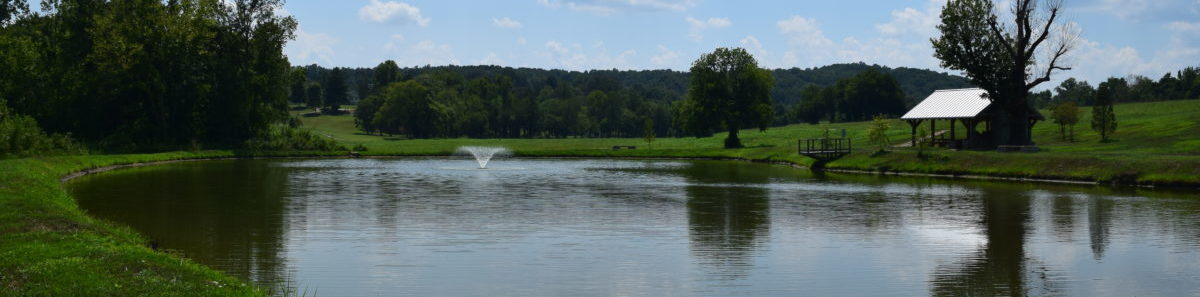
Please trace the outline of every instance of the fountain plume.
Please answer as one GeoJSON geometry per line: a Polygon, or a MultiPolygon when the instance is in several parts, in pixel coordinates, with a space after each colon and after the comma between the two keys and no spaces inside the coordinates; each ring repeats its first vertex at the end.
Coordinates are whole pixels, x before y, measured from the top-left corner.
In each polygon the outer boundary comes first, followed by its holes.
{"type": "Polygon", "coordinates": [[[468,146],[464,146],[457,149],[456,154],[468,155],[473,156],[477,163],[478,163],[479,169],[486,169],[489,161],[494,157],[507,156],[512,152],[503,147],[490,147],[468,146]]]}

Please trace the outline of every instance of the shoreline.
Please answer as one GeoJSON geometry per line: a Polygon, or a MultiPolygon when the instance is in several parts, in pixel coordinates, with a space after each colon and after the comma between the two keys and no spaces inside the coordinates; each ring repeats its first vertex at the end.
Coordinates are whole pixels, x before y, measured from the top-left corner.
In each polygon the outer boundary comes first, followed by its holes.
{"type": "MultiPolygon", "coordinates": [[[[870,170],[834,167],[820,170],[828,173],[885,176],[926,177],[950,180],[967,180],[1049,184],[1105,186],[1110,187],[1132,187],[1148,189],[1193,189],[1200,188],[1200,184],[1186,183],[1170,184],[1106,183],[1101,181],[1093,180],[1033,176],[1027,177],[970,173],[932,173],[901,171],[870,170]]],[[[189,158],[155,161],[117,164],[75,171],[60,177],[58,182],[63,183],[79,177],[115,170],[175,163],[224,160],[285,159],[386,159],[409,158],[452,157],[454,155],[428,154],[400,155],[364,155],[357,157],[346,155],[300,155],[274,156],[270,155],[254,156],[210,157],[189,158]]],[[[600,156],[558,155],[550,154],[544,155],[532,154],[514,156],[514,158],[539,159],[604,159],[627,160],[694,160],[731,161],[768,164],[786,166],[796,169],[810,169],[813,167],[784,160],[758,159],[731,157],[662,157],[640,156],[600,156]]]]}

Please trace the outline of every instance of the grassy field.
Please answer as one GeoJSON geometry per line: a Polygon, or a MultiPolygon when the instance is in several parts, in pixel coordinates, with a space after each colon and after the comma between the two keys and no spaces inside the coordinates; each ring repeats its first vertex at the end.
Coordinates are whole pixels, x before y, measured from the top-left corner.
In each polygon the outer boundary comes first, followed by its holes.
{"type": "MultiPolygon", "coordinates": [[[[723,132],[708,138],[660,138],[649,144],[638,138],[594,139],[577,138],[561,139],[434,139],[409,140],[364,134],[355,128],[351,115],[301,118],[303,125],[350,146],[361,144],[367,147],[369,155],[449,155],[459,146],[472,145],[504,146],[523,156],[662,157],[704,157],[786,162],[809,166],[813,161],[797,154],[797,139],[819,137],[826,129],[836,136],[844,129],[857,147],[851,156],[827,164],[827,168],[836,169],[962,175],[979,175],[1161,185],[1199,185],[1200,180],[1200,100],[1188,100],[1116,105],[1119,127],[1111,142],[1101,143],[1098,134],[1090,130],[1091,108],[1081,108],[1082,118],[1075,128],[1076,142],[1061,140],[1058,126],[1048,121],[1035,125],[1034,140],[1044,152],[1029,154],[933,149],[920,159],[913,148],[892,148],[890,153],[874,154],[877,148],[869,145],[866,136],[867,122],[808,125],[804,124],[773,128],[766,131],[748,130],[740,132],[747,149],[722,149],[723,132]],[[615,145],[639,147],[634,150],[611,150],[615,145]]],[[[907,142],[910,131],[907,124],[894,119],[888,134],[894,144],[907,142]]],[[[948,128],[943,121],[939,129],[948,128]]]]}

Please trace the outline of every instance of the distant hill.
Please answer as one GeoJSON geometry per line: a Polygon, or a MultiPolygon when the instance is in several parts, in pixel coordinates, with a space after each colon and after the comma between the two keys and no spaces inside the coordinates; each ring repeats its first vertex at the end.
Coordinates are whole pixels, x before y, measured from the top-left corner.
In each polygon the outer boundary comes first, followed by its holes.
{"type": "MultiPolygon", "coordinates": [[[[632,89],[651,100],[672,101],[682,99],[686,92],[689,76],[687,72],[668,70],[607,70],[573,71],[493,66],[428,66],[401,69],[405,78],[411,78],[428,72],[447,71],[458,73],[468,80],[481,77],[493,77],[504,75],[513,78],[515,85],[524,89],[531,95],[546,87],[564,83],[579,87],[584,93],[596,90],[632,89]]],[[[903,67],[897,68],[861,63],[831,65],[805,69],[797,68],[773,70],[775,85],[772,91],[773,100],[780,106],[790,106],[802,100],[800,90],[811,84],[825,87],[835,84],[838,80],[850,77],[870,68],[876,68],[896,78],[907,97],[906,102],[910,107],[936,90],[970,87],[969,81],[965,77],[929,70],[903,67]]],[[[359,92],[369,92],[373,68],[352,68],[349,72],[347,85],[351,86],[352,97],[359,98],[359,92]]],[[[304,66],[310,79],[320,81],[327,69],[316,65],[304,66]]]]}
{"type": "Polygon", "coordinates": [[[810,84],[814,84],[823,87],[833,85],[839,80],[853,76],[871,68],[875,68],[895,78],[906,95],[906,103],[910,108],[936,90],[972,87],[969,80],[964,77],[930,70],[903,67],[897,68],[859,63],[838,64],[806,69],[795,68],[774,70],[775,86],[772,92],[773,99],[780,104],[787,106],[800,102],[800,90],[810,84]]]}

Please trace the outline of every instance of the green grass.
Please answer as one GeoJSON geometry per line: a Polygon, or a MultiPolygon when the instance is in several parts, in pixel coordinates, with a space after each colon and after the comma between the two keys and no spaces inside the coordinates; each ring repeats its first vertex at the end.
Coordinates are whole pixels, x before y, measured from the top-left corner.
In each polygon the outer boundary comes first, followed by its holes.
{"type": "Polygon", "coordinates": [[[131,155],[97,155],[31,158],[0,160],[0,223],[0,296],[261,296],[273,293],[178,256],[152,250],[146,246],[147,241],[131,229],[88,216],[67,193],[60,183],[60,178],[75,172],[113,165],[183,159],[234,157],[245,155],[230,151],[205,151],[131,155]]]}
{"type": "MultiPolygon", "coordinates": [[[[797,139],[818,137],[828,128],[837,136],[844,128],[857,148],[851,156],[826,164],[831,169],[1036,178],[1161,185],[1200,185],[1200,115],[1200,99],[1116,105],[1119,127],[1111,142],[1101,143],[1098,134],[1090,130],[1091,108],[1081,108],[1082,118],[1076,126],[1076,142],[1061,141],[1058,126],[1049,121],[1037,123],[1033,137],[1043,152],[1031,154],[932,149],[926,158],[918,158],[914,148],[894,148],[891,153],[878,155],[866,139],[867,122],[809,125],[805,124],[774,128],[764,132],[745,130],[740,133],[746,149],[722,149],[724,132],[708,138],[660,138],[649,145],[640,138],[496,139],[425,139],[411,140],[363,134],[354,126],[352,115],[302,118],[303,124],[318,133],[352,146],[360,144],[369,148],[368,155],[448,155],[461,145],[489,145],[504,146],[523,156],[638,157],[684,157],[725,158],[782,162],[808,166],[813,161],[797,154],[797,139]],[[610,150],[614,145],[639,147],[635,150],[610,150]]],[[[887,133],[894,144],[909,140],[910,127],[897,119],[887,133]]],[[[949,128],[943,121],[938,130],[949,128]]]]}

